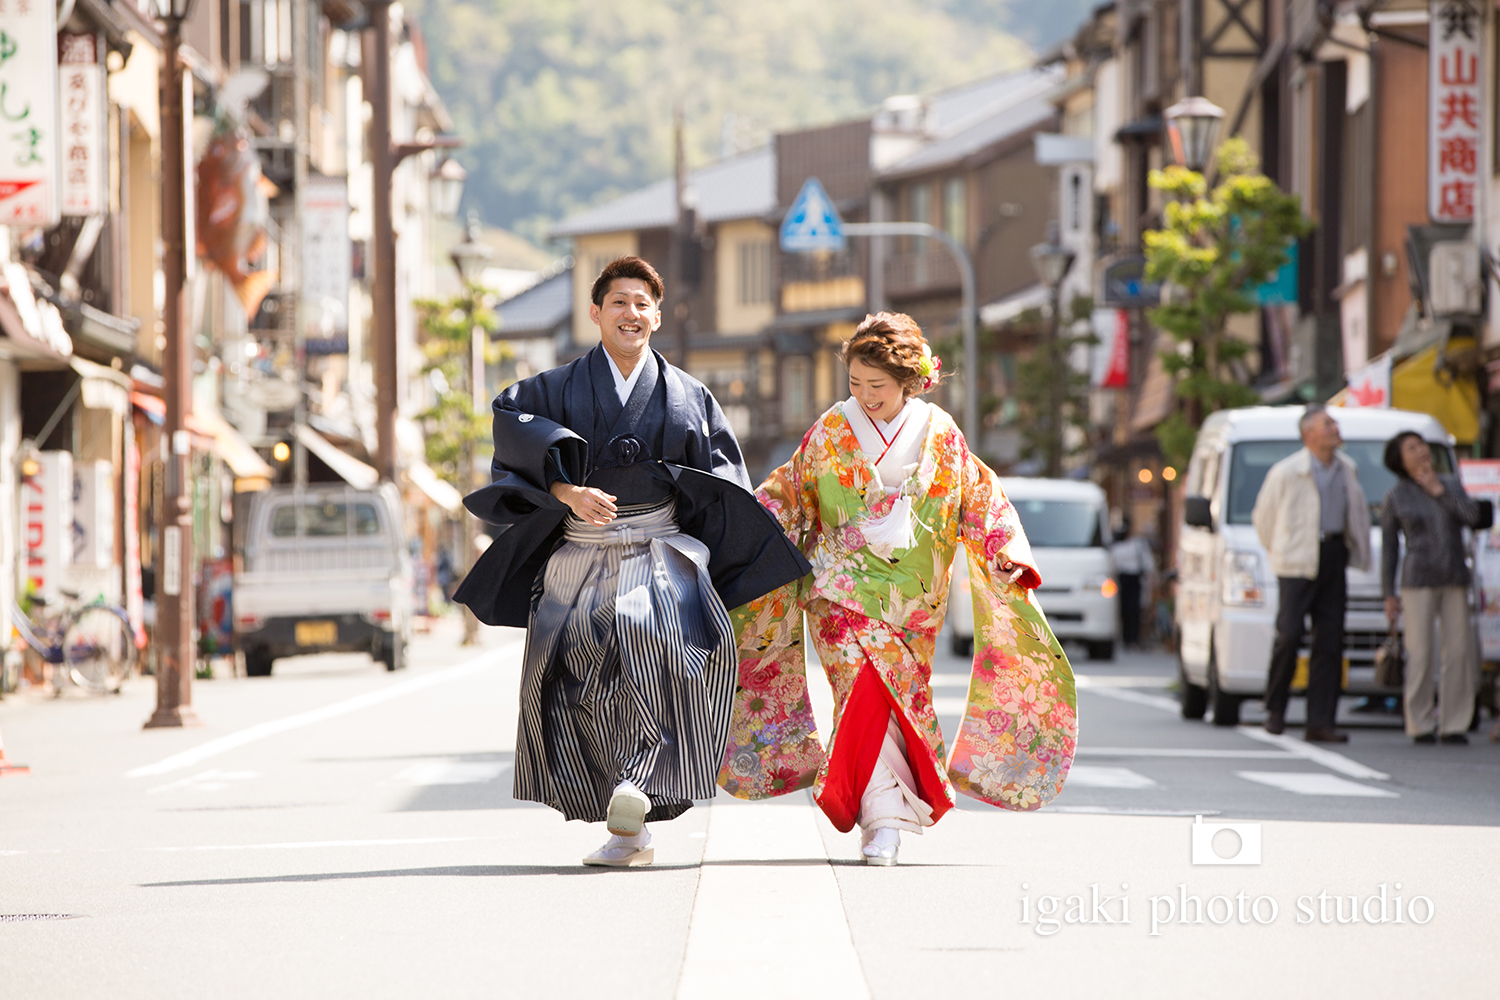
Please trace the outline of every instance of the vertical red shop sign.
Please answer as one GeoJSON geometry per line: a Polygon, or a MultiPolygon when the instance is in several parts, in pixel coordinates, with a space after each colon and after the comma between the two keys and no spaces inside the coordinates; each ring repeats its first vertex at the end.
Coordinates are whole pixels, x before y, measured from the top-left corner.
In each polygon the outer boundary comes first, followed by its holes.
{"type": "Polygon", "coordinates": [[[1478,8],[1469,0],[1434,0],[1430,6],[1429,73],[1429,213],[1434,222],[1465,222],[1473,219],[1480,176],[1479,167],[1481,107],[1480,64],[1481,20],[1478,8]]]}

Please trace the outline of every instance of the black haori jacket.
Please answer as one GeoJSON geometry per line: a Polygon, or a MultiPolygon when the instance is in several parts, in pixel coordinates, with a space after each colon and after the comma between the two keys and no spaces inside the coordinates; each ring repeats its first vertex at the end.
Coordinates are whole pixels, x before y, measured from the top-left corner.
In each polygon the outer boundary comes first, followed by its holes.
{"type": "Polygon", "coordinates": [[[640,363],[646,365],[625,405],[621,405],[602,346],[581,358],[512,385],[494,400],[492,483],[464,498],[469,512],[500,531],[455,593],[455,600],[471,608],[480,621],[493,625],[526,626],[537,577],[561,541],[568,507],[548,492],[556,480],[601,488],[617,497],[617,504],[647,503],[675,494],[680,530],[704,543],[710,552],[709,574],[726,609],[740,606],[810,572],[810,565],[752,493],[738,444],[709,389],[653,351],[640,363]]]}

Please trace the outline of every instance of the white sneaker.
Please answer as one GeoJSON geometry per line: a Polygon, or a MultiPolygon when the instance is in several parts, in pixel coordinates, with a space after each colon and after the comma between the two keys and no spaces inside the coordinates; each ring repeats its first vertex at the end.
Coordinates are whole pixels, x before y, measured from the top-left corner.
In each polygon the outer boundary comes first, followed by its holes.
{"type": "Polygon", "coordinates": [[[606,824],[610,833],[620,837],[633,837],[641,833],[644,827],[645,818],[651,807],[650,799],[628,780],[622,782],[614,789],[607,809],[606,824]]]}
{"type": "Polygon", "coordinates": [[[899,830],[892,828],[880,828],[867,835],[864,839],[862,851],[867,864],[875,866],[896,866],[900,842],[899,830]]]}
{"type": "Polygon", "coordinates": [[[647,866],[654,862],[654,848],[649,847],[651,840],[650,834],[643,829],[641,833],[632,837],[623,837],[614,835],[600,848],[584,857],[582,863],[587,866],[628,867],[647,866]]]}

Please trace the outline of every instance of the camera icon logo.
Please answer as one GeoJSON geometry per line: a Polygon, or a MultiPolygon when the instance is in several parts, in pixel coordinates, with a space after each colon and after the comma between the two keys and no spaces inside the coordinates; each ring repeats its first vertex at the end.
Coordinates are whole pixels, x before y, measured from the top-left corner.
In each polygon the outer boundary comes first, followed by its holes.
{"type": "Polygon", "coordinates": [[[1260,865],[1262,858],[1262,832],[1260,823],[1204,823],[1201,815],[1196,817],[1191,827],[1192,865],[1260,865]]]}

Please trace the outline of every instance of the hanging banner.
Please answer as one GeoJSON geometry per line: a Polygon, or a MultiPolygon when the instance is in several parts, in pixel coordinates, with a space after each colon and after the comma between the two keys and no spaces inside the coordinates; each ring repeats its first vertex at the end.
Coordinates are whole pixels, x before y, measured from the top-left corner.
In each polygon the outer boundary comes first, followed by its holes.
{"type": "Polygon", "coordinates": [[[104,212],[104,187],[103,183],[104,137],[103,72],[99,64],[97,38],[91,34],[64,34],[59,36],[59,64],[60,131],[62,146],[61,189],[62,213],[71,216],[99,215],[104,212]]]}
{"type": "Polygon", "coordinates": [[[308,177],[302,196],[302,281],[299,318],[310,354],[346,353],[348,349],[348,293],[352,278],[352,251],[349,233],[350,206],[347,182],[342,178],[315,176],[308,177]]]}
{"type": "Polygon", "coordinates": [[[1124,389],[1129,387],[1129,341],[1130,327],[1128,311],[1124,309],[1098,309],[1093,312],[1091,320],[1093,331],[1099,343],[1095,350],[1095,362],[1093,366],[1093,385],[1097,388],[1124,389]]]}
{"type": "MultiPolygon", "coordinates": [[[[1478,625],[1483,660],[1500,660],[1500,531],[1489,530],[1477,533],[1475,566],[1479,595],[1478,625]]],[[[1460,477],[1466,492],[1476,500],[1490,500],[1500,510],[1500,460],[1459,459],[1460,477]]]]}
{"type": "Polygon", "coordinates": [[[49,0],[0,0],[0,226],[53,226],[60,220],[59,189],[58,78],[55,4],[49,0]]]}
{"type": "Polygon", "coordinates": [[[1477,7],[1469,0],[1433,0],[1430,6],[1428,59],[1429,63],[1429,214],[1435,222],[1466,222],[1473,219],[1479,178],[1481,99],[1479,65],[1481,42],[1481,19],[1477,7]]]}
{"type": "Polygon", "coordinates": [[[1391,388],[1392,360],[1391,353],[1387,352],[1351,372],[1347,375],[1348,387],[1343,394],[1343,405],[1347,407],[1391,408],[1391,388]]]}
{"type": "Polygon", "coordinates": [[[25,565],[22,587],[52,601],[59,600],[65,569],[71,562],[73,513],[73,470],[71,453],[63,451],[44,451],[39,454],[34,472],[23,473],[21,496],[25,565]]]}

